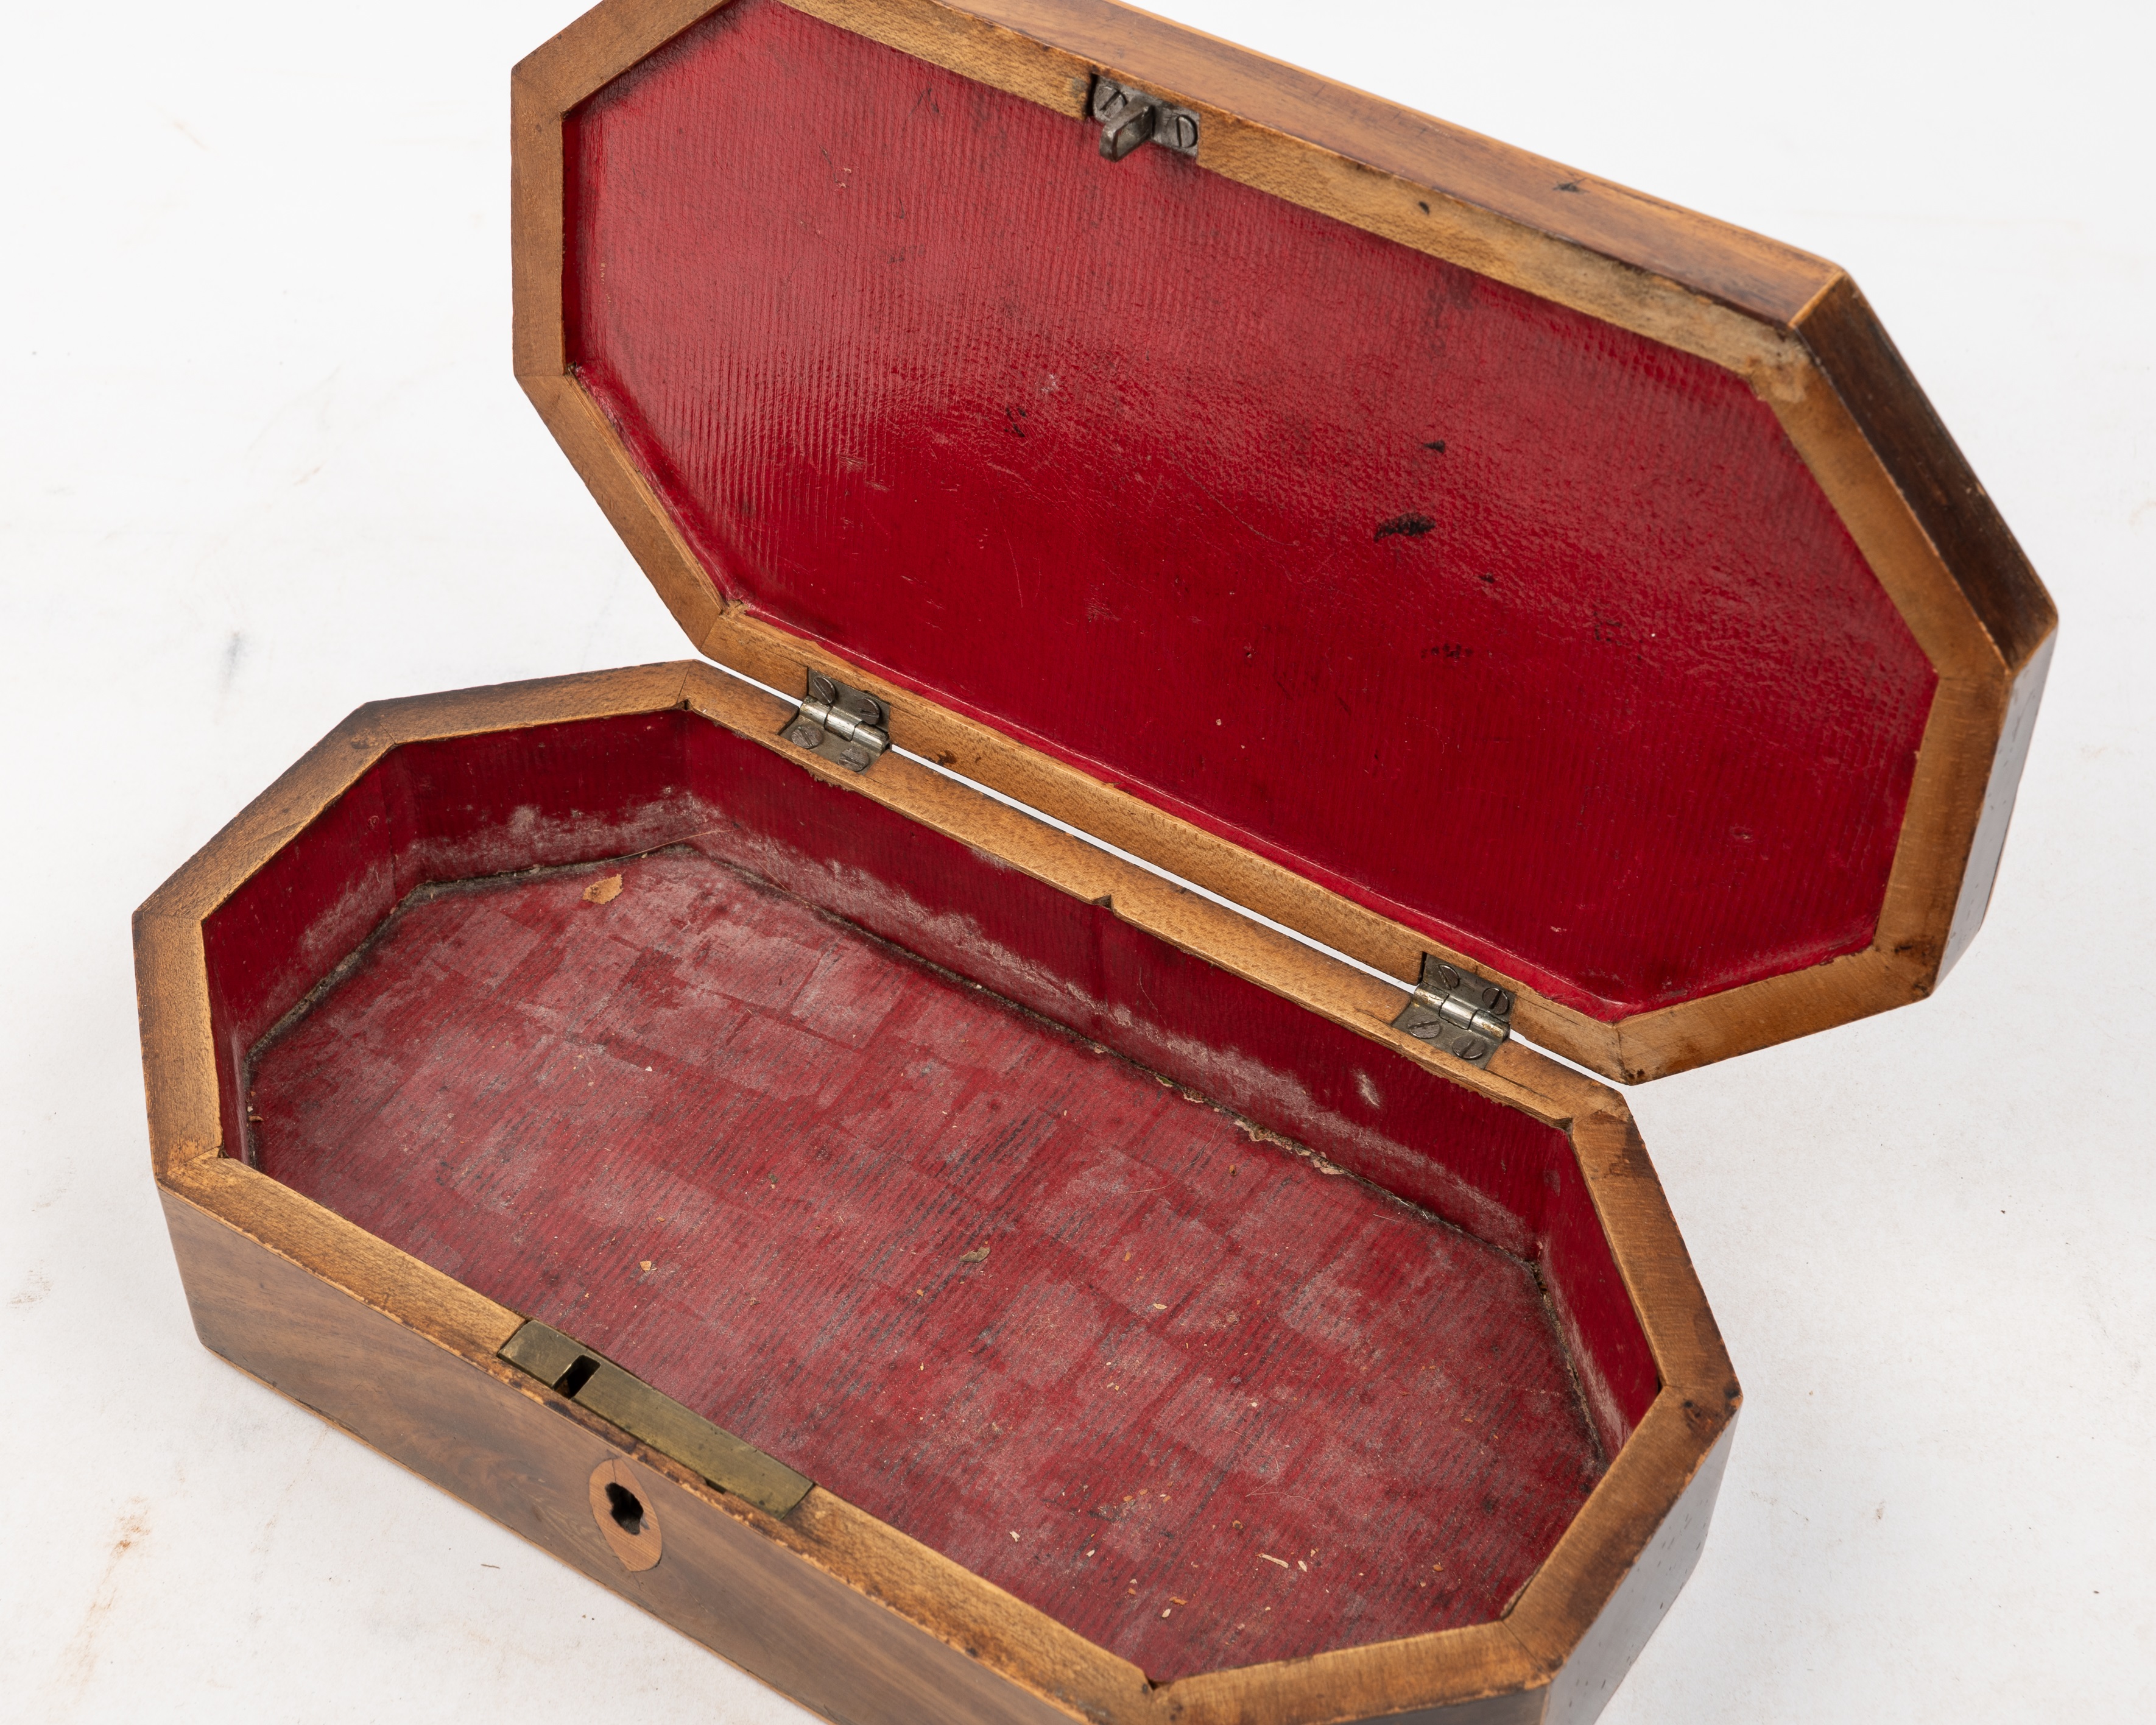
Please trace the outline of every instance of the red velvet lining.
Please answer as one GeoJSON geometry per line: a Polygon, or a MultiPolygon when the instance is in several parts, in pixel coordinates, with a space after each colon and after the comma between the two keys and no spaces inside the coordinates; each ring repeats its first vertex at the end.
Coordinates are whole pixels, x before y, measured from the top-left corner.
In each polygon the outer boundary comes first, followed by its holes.
{"type": "Polygon", "coordinates": [[[1872,939],[1936,676],[1771,413],[1736,374],[1230,182],[1157,146],[1106,163],[1091,129],[765,0],[735,0],[588,103],[567,140],[572,357],[724,589],[768,618],[1031,741],[1608,1019],[1860,951],[1872,939]]]}
{"type": "Polygon", "coordinates": [[[1163,1676],[1489,1617],[1546,1552],[1597,1471],[1558,1337],[1568,1344],[1603,1446],[1620,1445],[1656,1392],[1652,1367],[1563,1137],[1219,971],[688,713],[673,712],[417,744],[396,751],[209,919],[212,999],[228,1069],[403,892],[428,880],[675,845],[622,868],[628,890],[608,906],[583,902],[588,876],[549,875],[424,897],[264,1055],[252,1099],[264,1168],[518,1311],[547,1317],[856,1502],[1163,1676]],[[1346,1178],[1330,1178],[1129,1066],[899,956],[857,929],[963,972],[1538,1265],[1562,1329],[1524,1267],[1346,1178]]]}

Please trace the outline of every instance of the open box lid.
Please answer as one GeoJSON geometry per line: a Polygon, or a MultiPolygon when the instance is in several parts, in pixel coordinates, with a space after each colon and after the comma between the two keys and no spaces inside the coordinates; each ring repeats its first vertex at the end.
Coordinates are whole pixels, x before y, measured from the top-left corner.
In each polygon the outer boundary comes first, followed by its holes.
{"type": "Polygon", "coordinates": [[[1513,988],[1521,1034],[1615,1078],[1656,1076],[1923,997],[1974,934],[1987,901],[2056,621],[2050,600],[1851,281],[1833,265],[1100,0],[607,0],[516,70],[517,368],[526,388],[701,652],[798,691],[807,665],[856,678],[891,702],[894,738],[1405,978],[1428,950],[1513,988]]]}

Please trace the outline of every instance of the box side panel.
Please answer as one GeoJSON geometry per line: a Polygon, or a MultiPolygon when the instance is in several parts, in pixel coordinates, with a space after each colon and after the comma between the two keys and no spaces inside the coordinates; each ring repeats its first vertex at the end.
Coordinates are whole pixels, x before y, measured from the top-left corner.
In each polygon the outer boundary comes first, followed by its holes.
{"type": "Polygon", "coordinates": [[[1573,1162],[1563,1134],[1418,1065],[1122,920],[1111,902],[1084,903],[972,846],[930,832],[904,815],[801,771],[791,762],[716,724],[691,732],[690,770],[696,799],[724,816],[696,845],[934,963],[943,965],[1301,1142],[1345,1168],[1519,1255],[1533,1255],[1553,1180],[1573,1162]]]}
{"type": "Polygon", "coordinates": [[[2047,637],[2016,678],[1994,762],[1981,815],[1939,968],[1942,978],[1967,949],[1985,919],[2057,639],[2056,632],[2047,637]]]}
{"type": "Polygon", "coordinates": [[[539,725],[405,743],[382,762],[383,800],[393,824],[398,897],[423,884],[473,878],[523,869],[597,860],[676,842],[706,822],[685,794],[683,731],[694,720],[675,709],[539,725]]]}
{"type": "Polygon", "coordinates": [[[245,1065],[251,1048],[389,913],[395,900],[388,818],[377,777],[371,773],[350,788],[295,834],[203,921],[202,932],[218,1060],[223,1144],[228,1154],[244,1155],[245,1065]]]}
{"type": "Polygon", "coordinates": [[[1737,1423],[1733,1417],[1677,1502],[1566,1663],[1551,1687],[1547,1718],[1551,1725],[1587,1725],[1600,1714],[1691,1574],[1701,1554],[1724,1474],[1737,1423]]]}
{"type": "Polygon", "coordinates": [[[1549,1222],[1540,1243],[1540,1267],[1592,1421],[1608,1455],[1614,1455],[1645,1416],[1660,1387],[1660,1379],[1644,1332],[1581,1174],[1573,1166],[1567,1168],[1551,1203],[1549,1222]]]}
{"type": "Polygon", "coordinates": [[[588,1481],[597,1466],[624,1453],[593,1432],[309,1273],[175,1194],[163,1194],[167,1218],[199,1336],[214,1351],[812,1709],[854,1725],[1067,1725],[1070,1715],[1004,1680],[831,1577],[757,1530],[746,1510],[738,1520],[646,1467],[638,1470],[665,1535],[663,1560],[642,1574],[629,1574],[603,1541],[588,1505],[588,1481]]]}
{"type": "Polygon", "coordinates": [[[1948,564],[2009,670],[2020,668],[2056,626],[2058,611],[1995,506],[1925,394],[1901,352],[1853,280],[1843,275],[1799,319],[1799,329],[1872,447],[1878,449],[1907,506],[1948,564]]]}
{"type": "Polygon", "coordinates": [[[1545,1687],[1517,1691],[1440,1707],[1387,1715],[1369,1725],[1534,1725],[1546,1717],[1544,1709],[1549,1692],[1545,1687]]]}

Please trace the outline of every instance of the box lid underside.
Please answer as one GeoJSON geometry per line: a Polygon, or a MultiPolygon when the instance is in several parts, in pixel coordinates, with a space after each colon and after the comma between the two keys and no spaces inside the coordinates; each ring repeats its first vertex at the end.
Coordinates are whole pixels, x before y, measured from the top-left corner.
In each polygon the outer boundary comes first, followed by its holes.
{"type": "Polygon", "coordinates": [[[1096,128],[767,0],[734,0],[600,90],[566,124],[563,310],[567,357],[725,600],[1276,861],[1594,1018],[1609,1022],[1864,951],[1876,929],[1938,675],[1770,408],[1735,372],[1227,178],[1160,146],[1105,160],[1096,128]]]}

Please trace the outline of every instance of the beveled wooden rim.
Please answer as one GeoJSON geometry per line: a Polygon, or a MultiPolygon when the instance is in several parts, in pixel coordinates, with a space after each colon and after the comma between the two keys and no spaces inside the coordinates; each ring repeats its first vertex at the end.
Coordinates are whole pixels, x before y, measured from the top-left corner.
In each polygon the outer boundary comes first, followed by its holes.
{"type": "Polygon", "coordinates": [[[1939,675],[1874,941],[1866,952],[1610,1023],[1546,998],[1481,957],[1457,951],[1046,756],[1019,739],[957,715],[725,603],[608,422],[567,367],[562,321],[562,120],[578,103],[716,7],[709,0],[606,0],[517,66],[513,79],[516,373],[542,414],[699,652],[778,687],[798,688],[811,661],[882,695],[907,746],[1407,982],[1429,949],[1495,976],[1516,990],[1520,1034],[1621,1082],[1663,1076],[1926,997],[1980,923],[2020,768],[2055,608],[1850,278],[1825,261],[1103,0],[783,0],[786,5],[1073,117],[1097,70],[1170,97],[1202,116],[1201,165],[1229,177],[1737,371],[1771,408],[1939,675]]]}
{"type": "Polygon", "coordinates": [[[1517,1044],[1479,1072],[1390,1029],[1396,996],[1383,984],[896,755],[859,777],[779,743],[791,706],[699,662],[685,662],[377,703],[357,710],[217,835],[136,913],[135,936],[153,1165],[162,1187],[528,1395],[542,1389],[495,1357],[522,1318],[223,1153],[202,922],[389,751],[405,742],[594,718],[686,709],[779,752],[805,771],[988,853],[1190,953],[1283,996],[1448,1078],[1568,1132],[1662,1381],[1657,1398],[1543,1565],[1503,1618],[1465,1628],[1148,1686],[1137,1668],[819,1487],[783,1523],[723,1495],[581,1409],[567,1409],[637,1459],[1035,1695],[1095,1720],[1204,1725],[1279,1719],[1320,1725],[1544,1687],[1553,1681],[1662,1525],[1734,1416],[1740,1395],[1713,1320],[1624,1101],[1615,1091],[1517,1044]]]}

